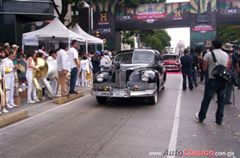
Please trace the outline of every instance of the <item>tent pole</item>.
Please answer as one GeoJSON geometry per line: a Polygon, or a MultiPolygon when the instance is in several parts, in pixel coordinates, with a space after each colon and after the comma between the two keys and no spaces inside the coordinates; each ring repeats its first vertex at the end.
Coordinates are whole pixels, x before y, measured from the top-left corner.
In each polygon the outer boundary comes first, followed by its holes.
{"type": "Polygon", "coordinates": [[[69,34],[70,30],[68,28],[68,47],[70,50],[70,32],[69,34]]]}
{"type": "Polygon", "coordinates": [[[23,37],[22,39],[22,50],[25,55],[24,48],[25,42],[23,37]]]}
{"type": "Polygon", "coordinates": [[[97,50],[97,44],[95,44],[95,51],[94,52],[98,51],[97,50]]]}
{"type": "Polygon", "coordinates": [[[85,45],[86,43],[86,53],[88,56],[88,42],[86,41],[85,45]]]}
{"type": "Polygon", "coordinates": [[[70,50],[70,37],[68,37],[68,47],[70,50]]]}

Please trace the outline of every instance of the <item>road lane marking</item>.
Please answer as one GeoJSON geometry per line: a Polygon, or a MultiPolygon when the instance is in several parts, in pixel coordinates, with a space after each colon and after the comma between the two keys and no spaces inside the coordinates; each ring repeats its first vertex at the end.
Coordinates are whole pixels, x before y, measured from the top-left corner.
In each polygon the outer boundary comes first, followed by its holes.
{"type": "Polygon", "coordinates": [[[34,116],[28,118],[19,122],[13,124],[5,127],[3,128],[1,128],[2,133],[3,131],[4,130],[8,130],[8,129],[16,126],[20,124],[24,123],[28,121],[30,121],[34,119],[43,115],[51,112],[62,108],[68,105],[73,103],[74,102],[79,101],[83,102],[82,101],[89,96],[90,96],[92,95],[88,94],[87,95],[82,97],[79,99],[74,100],[70,102],[68,102],[59,106],[59,105],[56,107],[51,109],[38,114],[34,116]]]}
{"type": "MultiPolygon", "coordinates": [[[[176,149],[177,139],[179,126],[180,114],[181,103],[182,93],[182,79],[181,77],[180,85],[178,93],[177,101],[176,106],[175,115],[174,120],[173,127],[171,135],[170,144],[169,142],[168,152],[169,150],[168,155],[170,152],[174,152],[175,154],[176,149]]],[[[170,156],[169,154],[167,157],[168,158],[175,158],[175,155],[170,156]]]]}

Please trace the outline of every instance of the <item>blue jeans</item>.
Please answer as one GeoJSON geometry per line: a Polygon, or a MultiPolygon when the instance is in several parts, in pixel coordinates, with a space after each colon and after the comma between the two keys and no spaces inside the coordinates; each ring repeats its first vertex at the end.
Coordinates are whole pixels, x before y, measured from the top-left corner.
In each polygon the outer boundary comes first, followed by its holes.
{"type": "Polygon", "coordinates": [[[230,103],[231,101],[232,92],[234,87],[232,86],[235,86],[231,83],[227,83],[225,91],[225,103],[230,103]]]}
{"type": "Polygon", "coordinates": [[[192,72],[192,76],[193,82],[195,87],[198,87],[198,82],[197,69],[193,68],[192,72]]]}
{"type": "Polygon", "coordinates": [[[207,113],[210,102],[213,97],[215,93],[217,93],[218,105],[218,106],[216,114],[216,122],[222,122],[224,110],[225,100],[225,95],[226,81],[225,81],[218,79],[209,79],[205,87],[204,96],[202,101],[200,110],[199,115],[199,120],[202,121],[206,118],[206,113],[207,113]]]}
{"type": "Polygon", "coordinates": [[[192,74],[192,72],[190,71],[182,71],[183,81],[183,89],[184,91],[187,87],[186,82],[188,76],[188,81],[189,87],[192,91],[193,87],[192,74]]]}
{"type": "Polygon", "coordinates": [[[74,91],[77,79],[78,70],[75,66],[75,68],[72,68],[71,71],[70,84],[70,93],[74,91]]]}

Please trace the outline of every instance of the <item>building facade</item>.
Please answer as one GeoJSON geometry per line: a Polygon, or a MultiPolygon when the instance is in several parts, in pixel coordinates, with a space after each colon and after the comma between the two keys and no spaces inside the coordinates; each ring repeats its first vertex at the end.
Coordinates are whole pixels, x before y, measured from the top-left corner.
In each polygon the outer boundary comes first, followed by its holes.
{"type": "MultiPolygon", "coordinates": [[[[43,21],[52,20],[55,16],[55,12],[52,0],[0,0],[0,43],[4,43],[5,42],[21,44],[22,38],[22,33],[35,30],[43,24],[43,21]]],[[[55,1],[57,5],[61,5],[60,0],[55,0],[55,1]]]]}

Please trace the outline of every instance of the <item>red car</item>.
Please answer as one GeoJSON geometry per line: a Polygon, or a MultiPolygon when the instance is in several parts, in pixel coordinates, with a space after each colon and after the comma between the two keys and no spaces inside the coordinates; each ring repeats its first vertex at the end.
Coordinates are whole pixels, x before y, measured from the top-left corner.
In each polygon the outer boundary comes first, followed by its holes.
{"type": "Polygon", "coordinates": [[[166,71],[180,71],[181,67],[180,65],[181,65],[180,63],[179,56],[174,54],[166,54],[164,55],[163,56],[164,64],[166,71]]]}

